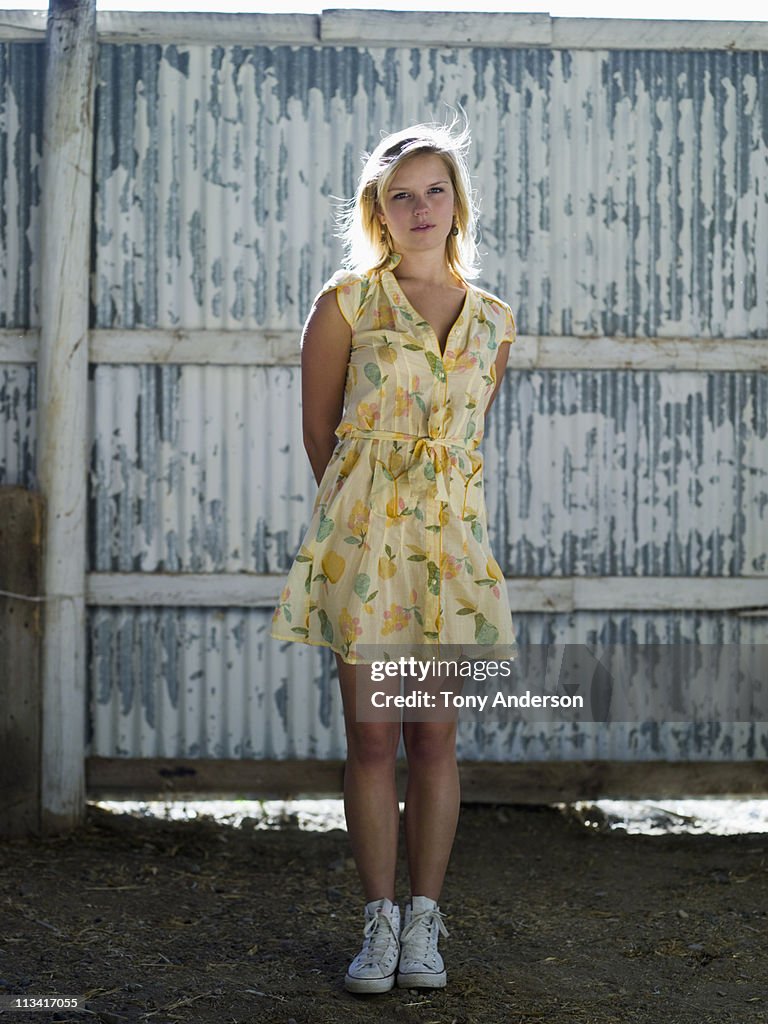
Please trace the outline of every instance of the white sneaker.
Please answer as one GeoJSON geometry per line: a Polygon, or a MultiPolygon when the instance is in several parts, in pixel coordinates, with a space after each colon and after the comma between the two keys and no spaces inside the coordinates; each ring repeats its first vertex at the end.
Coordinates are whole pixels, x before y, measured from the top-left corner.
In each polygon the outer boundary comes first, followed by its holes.
{"type": "Polygon", "coordinates": [[[364,942],[361,950],[349,966],[344,982],[346,990],[356,993],[379,993],[389,991],[395,984],[399,953],[400,915],[399,907],[388,899],[369,902],[365,908],[364,942]]]}
{"type": "Polygon", "coordinates": [[[413,988],[440,988],[446,986],[447,978],[443,960],[437,949],[439,934],[448,937],[448,932],[443,922],[442,915],[436,902],[424,896],[413,896],[405,911],[405,922],[401,936],[401,950],[397,981],[398,987],[413,988]]]}

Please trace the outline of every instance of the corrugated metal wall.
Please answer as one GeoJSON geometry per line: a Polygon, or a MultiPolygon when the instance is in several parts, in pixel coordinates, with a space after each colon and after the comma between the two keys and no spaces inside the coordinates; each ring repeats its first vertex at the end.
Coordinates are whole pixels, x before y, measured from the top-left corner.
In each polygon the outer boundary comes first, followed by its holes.
{"type": "MultiPolygon", "coordinates": [[[[89,633],[93,690],[89,726],[94,755],[285,758],[344,757],[343,725],[333,672],[335,662],[329,650],[293,644],[287,656],[267,635],[268,616],[260,610],[101,609],[92,613],[89,633]]],[[[459,728],[459,755],[467,760],[741,760],[768,757],[768,739],[764,723],[710,723],[653,722],[576,724],[568,717],[553,723],[514,722],[462,721],[459,728]]],[[[765,644],[765,621],[731,615],[692,613],[599,613],[583,611],[571,614],[526,614],[515,616],[520,645],[581,643],[596,647],[612,644],[765,644]]],[[[540,680],[529,680],[534,693],[540,680]]]]}
{"type": "Polygon", "coordinates": [[[375,145],[382,129],[446,115],[446,106],[464,105],[474,130],[473,167],[482,201],[486,283],[513,301],[522,333],[648,336],[768,337],[768,278],[763,269],[768,230],[768,53],[576,52],[529,49],[368,49],[325,47],[218,47],[102,46],[100,63],[95,326],[299,327],[315,291],[337,266],[340,249],[333,235],[329,197],[352,195],[363,149],[375,145]]]}
{"type": "Polygon", "coordinates": [[[39,246],[40,171],[42,147],[42,115],[44,68],[44,48],[39,46],[0,44],[0,212],[0,328],[29,327],[38,325],[37,294],[40,267],[36,257],[39,246]]]}
{"type": "MultiPolygon", "coordinates": [[[[413,47],[101,45],[99,49],[92,325],[96,328],[283,329],[298,332],[315,293],[339,263],[331,197],[351,195],[363,151],[385,130],[465,107],[474,132],[474,172],[483,207],[484,283],[511,301],[521,334],[647,337],[768,338],[768,54],[413,47]]],[[[562,369],[508,371],[484,444],[491,534],[497,556],[508,576],[768,576],[768,382],[764,374],[562,369]]],[[[301,443],[297,366],[96,365],[91,372],[92,441],[89,544],[91,572],[285,572],[309,518],[314,487],[301,443]]],[[[91,754],[238,757],[343,757],[343,729],[329,652],[269,640],[270,609],[92,609],[89,630],[91,754]]],[[[36,220],[42,56],[38,45],[0,46],[0,126],[5,216],[0,251],[2,326],[35,326],[36,220]]],[[[486,725],[461,728],[460,754],[467,759],[615,758],[730,759],[768,756],[765,727],[734,726],[713,731],[565,725],[493,730],[486,725]]],[[[516,615],[521,643],[768,642],[767,620],[728,613],[578,612],[516,615]]],[[[0,482],[34,484],[34,369],[0,364],[0,482]]]]}
{"type": "MultiPolygon", "coordinates": [[[[768,572],[768,458],[768,375],[756,373],[671,373],[558,371],[511,371],[491,417],[485,445],[488,511],[499,559],[512,576],[590,575],[713,576],[766,576],[768,572]]],[[[92,475],[91,568],[99,571],[286,572],[308,521],[315,490],[301,442],[299,370],[292,367],[176,367],[97,366],[93,374],[94,436],[92,475]]]]}
{"type": "MultiPolygon", "coordinates": [[[[37,303],[40,269],[36,256],[39,249],[40,166],[42,145],[42,108],[44,69],[44,49],[39,46],[0,44],[0,328],[27,328],[39,325],[37,303]]],[[[34,367],[0,363],[0,482],[35,487],[36,400],[34,367]]]]}

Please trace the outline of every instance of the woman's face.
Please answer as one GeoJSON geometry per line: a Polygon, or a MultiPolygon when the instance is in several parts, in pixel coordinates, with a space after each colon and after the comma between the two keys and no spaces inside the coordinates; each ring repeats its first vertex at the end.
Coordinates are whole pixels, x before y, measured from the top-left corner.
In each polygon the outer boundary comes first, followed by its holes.
{"type": "Polygon", "coordinates": [[[379,219],[389,229],[395,251],[402,254],[424,252],[437,248],[444,249],[446,240],[453,226],[454,212],[454,192],[447,166],[439,154],[427,153],[413,156],[404,161],[393,175],[378,211],[379,219]]]}

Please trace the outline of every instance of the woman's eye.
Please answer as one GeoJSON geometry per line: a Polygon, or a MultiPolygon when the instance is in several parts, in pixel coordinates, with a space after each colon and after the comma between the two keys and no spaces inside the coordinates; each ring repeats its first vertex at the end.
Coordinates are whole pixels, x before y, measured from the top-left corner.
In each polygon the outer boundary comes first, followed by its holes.
{"type": "Polygon", "coordinates": [[[408,198],[407,197],[408,193],[399,193],[395,194],[394,199],[408,198]]]}
{"type": "Polygon", "coordinates": [[[436,186],[429,190],[432,192],[441,193],[444,191],[442,187],[436,186]]]}

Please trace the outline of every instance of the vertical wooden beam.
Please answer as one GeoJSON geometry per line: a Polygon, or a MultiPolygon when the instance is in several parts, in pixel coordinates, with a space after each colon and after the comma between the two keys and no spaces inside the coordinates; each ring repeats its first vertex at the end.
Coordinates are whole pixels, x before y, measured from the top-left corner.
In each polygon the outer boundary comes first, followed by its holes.
{"type": "Polygon", "coordinates": [[[40,642],[42,607],[37,599],[41,578],[42,502],[39,495],[21,487],[0,487],[0,835],[5,837],[35,834],[40,831],[40,725],[41,705],[40,682],[40,642]]]}
{"type": "Polygon", "coordinates": [[[81,821],[85,807],[84,762],[85,748],[85,610],[87,441],[86,430],[89,306],[89,269],[92,181],[94,67],[96,52],[96,0],[50,0],[48,20],[43,143],[41,322],[39,358],[39,439],[38,476],[46,507],[44,546],[44,590],[46,605],[42,650],[42,745],[41,824],[44,834],[65,831],[81,821]]]}

